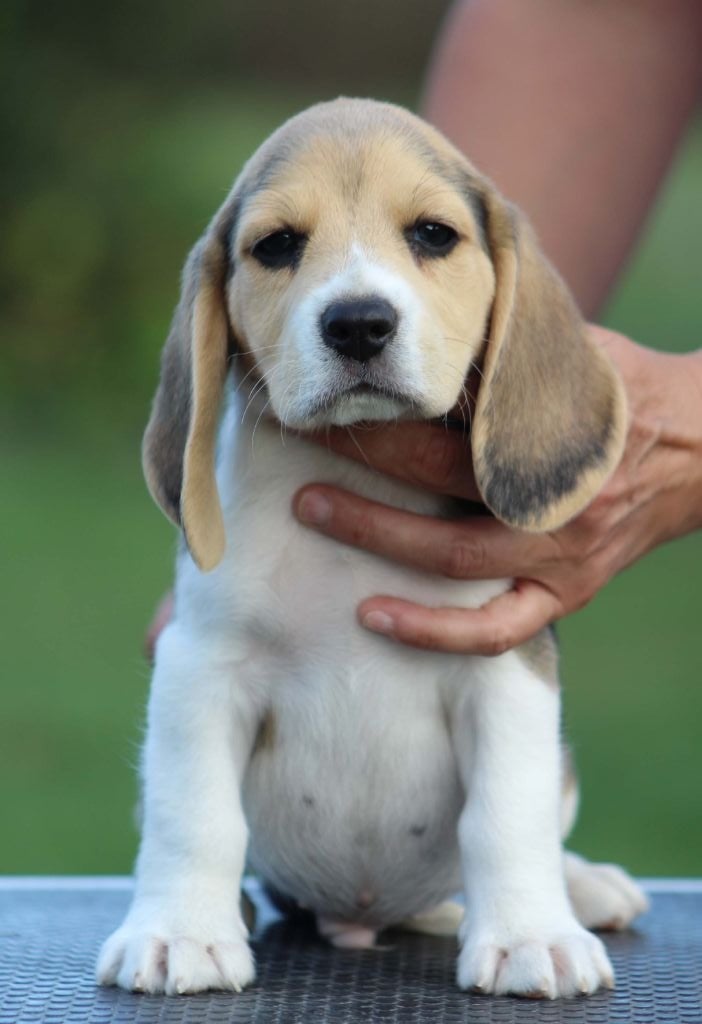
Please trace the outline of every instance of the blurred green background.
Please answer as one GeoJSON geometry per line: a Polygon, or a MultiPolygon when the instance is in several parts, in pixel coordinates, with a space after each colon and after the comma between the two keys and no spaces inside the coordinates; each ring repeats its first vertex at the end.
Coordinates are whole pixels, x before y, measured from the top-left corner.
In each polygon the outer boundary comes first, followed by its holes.
{"type": "MultiPolygon", "coordinates": [[[[446,5],[442,0],[394,0],[338,5],[320,1],[299,4],[172,0],[99,6],[75,0],[57,4],[6,1],[0,13],[3,148],[2,297],[0,356],[1,717],[0,722],[0,872],[128,872],[135,852],[135,770],[149,673],[140,651],[145,626],[170,579],[175,534],[150,501],[141,478],[139,446],[184,255],[221,199],[245,157],[284,118],[312,101],[342,93],[374,95],[416,106],[431,37],[446,5]]],[[[588,856],[621,861],[640,874],[702,874],[700,573],[702,536],[669,544],[617,579],[591,606],[561,626],[568,725],[583,778],[583,809],[573,844],[588,856]]],[[[702,234],[702,128],[697,126],[686,142],[631,268],[609,307],[606,322],[653,346],[681,351],[700,345],[700,238],[702,234]]]]}

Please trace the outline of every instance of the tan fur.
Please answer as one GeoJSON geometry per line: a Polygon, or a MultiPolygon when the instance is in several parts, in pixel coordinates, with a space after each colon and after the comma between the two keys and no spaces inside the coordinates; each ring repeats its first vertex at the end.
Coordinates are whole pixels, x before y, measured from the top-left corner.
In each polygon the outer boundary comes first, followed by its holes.
{"type": "Polygon", "coordinates": [[[193,322],[194,345],[192,359],[192,383],[193,405],[190,429],[184,455],[182,510],[183,523],[189,547],[204,570],[212,568],[222,559],[225,543],[224,527],[215,478],[214,454],[221,392],[225,373],[227,342],[227,324],[218,289],[203,284],[196,300],[193,322]]]}
{"type": "MultiPolygon", "coordinates": [[[[374,118],[357,123],[353,105],[353,116],[340,118],[326,111],[321,126],[313,111],[300,115],[309,128],[301,139],[297,125],[283,127],[288,159],[278,167],[270,187],[259,190],[243,207],[235,240],[237,268],[229,294],[229,308],[235,335],[253,352],[266,377],[274,377],[280,362],[279,342],[287,314],[309,290],[344,265],[349,249],[354,243],[400,274],[429,304],[441,329],[424,338],[427,357],[437,372],[425,416],[442,416],[459,398],[471,357],[480,352],[495,280],[489,258],[479,244],[479,230],[473,214],[462,196],[428,165],[425,153],[417,153],[420,132],[408,133],[403,122],[407,116],[374,118]],[[468,242],[448,260],[436,260],[433,265],[418,266],[401,233],[429,209],[433,217],[455,225],[468,242]],[[311,236],[300,269],[291,277],[285,274],[272,275],[253,260],[249,252],[256,240],[286,225],[311,236]]],[[[246,168],[240,188],[246,191],[251,172],[246,168]]]]}
{"type": "Polygon", "coordinates": [[[143,445],[143,460],[146,479],[153,497],[169,517],[183,528],[189,548],[198,565],[205,570],[213,568],[221,559],[224,549],[224,529],[214,473],[215,440],[225,375],[229,328],[226,315],[224,295],[226,263],[226,244],[224,240],[234,201],[231,196],[215,217],[206,234],[192,251],[184,270],[182,294],[163,353],[161,378],[143,445]]]}
{"type": "Polygon", "coordinates": [[[556,641],[551,630],[547,628],[542,630],[529,640],[515,649],[517,656],[543,681],[554,687],[559,687],[558,661],[558,651],[556,641]]]}
{"type": "Polygon", "coordinates": [[[418,418],[443,416],[462,398],[468,373],[483,351],[486,331],[490,327],[472,432],[476,479],[487,504],[503,521],[527,530],[553,530],[588,504],[619,460],[627,419],[622,388],[606,357],[592,346],[564,285],[542,255],[530,229],[489,183],[434,129],[402,109],[369,101],[341,100],[311,108],[283,125],[251,158],[187,264],[181,300],[163,356],[161,382],[144,442],[144,466],[152,494],[168,515],[183,526],[190,551],[200,568],[211,569],[222,557],[224,536],[214,475],[214,444],[229,336],[250,355],[265,383],[270,412],[286,422],[286,400],[301,371],[283,338],[288,316],[310,290],[343,269],[354,246],[400,275],[430,314],[420,328],[420,343],[430,371],[418,418]],[[297,271],[271,274],[250,253],[257,240],[286,227],[309,237],[297,271]],[[459,233],[459,244],[446,258],[420,261],[410,251],[404,234],[420,217],[447,223],[459,233]]]}
{"type": "Polygon", "coordinates": [[[587,337],[585,326],[566,287],[540,251],[530,226],[494,192],[487,192],[488,221],[497,288],[472,434],[472,444],[476,481],[488,506],[503,520],[522,529],[540,532],[556,529],[583,509],[593,499],[621,458],[626,428],[626,409],[623,388],[607,358],[587,337]]]}

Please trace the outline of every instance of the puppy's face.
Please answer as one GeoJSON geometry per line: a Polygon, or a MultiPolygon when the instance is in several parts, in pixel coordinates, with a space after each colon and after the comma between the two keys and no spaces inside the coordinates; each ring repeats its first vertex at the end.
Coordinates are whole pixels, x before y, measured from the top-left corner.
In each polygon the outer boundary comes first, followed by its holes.
{"type": "Polygon", "coordinates": [[[181,297],[163,354],[161,379],[144,442],[144,469],[152,493],[165,512],[183,528],[193,557],[202,568],[212,568],[223,556],[225,533],[214,470],[214,454],[221,396],[233,348],[245,368],[240,377],[283,424],[298,428],[403,417],[432,418],[447,414],[462,395],[470,365],[480,357],[480,384],[470,431],[475,478],[487,506],[506,523],[527,530],[553,530],[582,509],[597,492],[621,455],[627,420],[622,388],[606,357],[591,342],[567,289],[541,252],[528,224],[441,134],[405,110],[371,101],[339,100],[309,109],[280,128],[250,160],[186,263],[181,297]]]}
{"type": "Polygon", "coordinates": [[[421,134],[407,131],[400,125],[376,124],[363,132],[330,133],[325,125],[294,136],[273,168],[257,169],[263,183],[257,188],[255,171],[248,196],[244,182],[241,206],[230,244],[234,269],[227,291],[229,317],[238,345],[249,353],[265,383],[272,413],[284,424],[297,428],[408,416],[431,419],[449,411],[459,398],[472,361],[480,352],[495,288],[495,275],[480,222],[481,198],[464,171],[447,174],[441,157],[421,134]]]}

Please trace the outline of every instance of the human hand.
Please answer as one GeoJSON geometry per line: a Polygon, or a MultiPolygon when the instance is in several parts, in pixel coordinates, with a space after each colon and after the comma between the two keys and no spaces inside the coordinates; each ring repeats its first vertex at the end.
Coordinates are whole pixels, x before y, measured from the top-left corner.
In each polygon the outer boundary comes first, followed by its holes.
{"type": "MultiPolygon", "coordinates": [[[[513,530],[493,518],[479,517],[450,521],[397,510],[328,485],[310,484],[296,494],[292,505],[299,521],[329,536],[397,562],[454,579],[513,578],[513,588],[478,609],[430,608],[388,595],[371,596],[357,607],[360,624],[408,645],[451,652],[496,655],[527,640],[547,624],[584,606],[613,576],[659,544],[702,526],[702,354],[670,355],[651,351],[610,330],[591,326],[592,338],[604,347],[620,372],[628,397],[630,422],[622,462],[594,501],[581,514],[555,532],[538,535],[513,530]]],[[[480,500],[470,466],[470,445],[462,435],[426,423],[381,426],[372,432],[332,431],[319,440],[346,457],[366,459],[374,468],[440,494],[480,500]]]]}

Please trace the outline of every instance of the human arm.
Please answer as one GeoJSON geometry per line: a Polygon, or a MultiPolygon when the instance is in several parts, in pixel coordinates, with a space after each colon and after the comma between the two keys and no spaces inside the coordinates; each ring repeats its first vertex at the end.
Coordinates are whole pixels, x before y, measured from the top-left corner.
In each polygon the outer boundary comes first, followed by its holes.
{"type": "Polygon", "coordinates": [[[544,250],[570,286],[586,316],[595,317],[624,264],[697,103],[702,85],[702,5],[696,0],[610,0],[606,3],[574,0],[461,0],[452,7],[435,47],[422,111],[532,220],[544,250]]]}

